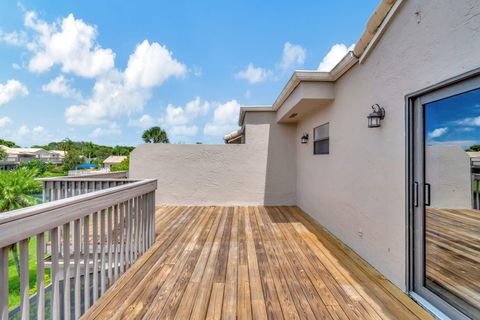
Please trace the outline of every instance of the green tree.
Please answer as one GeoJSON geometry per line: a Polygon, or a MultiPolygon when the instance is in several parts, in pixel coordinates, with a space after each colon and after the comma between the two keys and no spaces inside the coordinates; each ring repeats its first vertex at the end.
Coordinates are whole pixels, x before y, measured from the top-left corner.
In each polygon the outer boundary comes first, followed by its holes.
{"type": "Polygon", "coordinates": [[[59,146],[62,151],[67,152],[73,149],[74,143],[73,141],[68,138],[65,138],[65,139],[61,141],[59,146]]]}
{"type": "Polygon", "coordinates": [[[77,165],[81,164],[84,160],[80,153],[76,150],[74,149],[70,149],[72,150],[67,151],[64,159],[64,163],[63,166],[65,171],[71,170],[75,169],[77,165]]]}
{"type": "Polygon", "coordinates": [[[95,153],[96,149],[97,146],[94,143],[90,142],[84,142],[83,145],[83,155],[90,159],[94,158],[95,153]]]}
{"type": "Polygon", "coordinates": [[[129,157],[125,158],[120,164],[116,165],[112,165],[110,169],[111,172],[120,171],[128,171],[129,169],[129,157]]]}
{"type": "Polygon", "coordinates": [[[24,162],[20,164],[19,164],[17,168],[24,168],[36,171],[38,176],[41,176],[45,174],[45,172],[53,170],[54,164],[50,163],[44,163],[43,161],[37,160],[31,160],[33,161],[24,162]]]}
{"type": "Polygon", "coordinates": [[[7,157],[7,154],[4,149],[0,148],[0,160],[1,160],[7,157]]]}
{"type": "MultiPolygon", "coordinates": [[[[32,194],[41,192],[41,186],[40,182],[33,180],[37,174],[36,170],[31,170],[24,168],[19,168],[21,169],[10,171],[0,171],[0,212],[5,212],[35,205],[38,201],[33,197],[29,195],[32,194]]],[[[9,248],[12,253],[18,274],[20,275],[20,264],[19,262],[18,247],[16,243],[9,248]]]]}
{"type": "Polygon", "coordinates": [[[0,171],[0,212],[3,212],[18,209],[36,204],[36,199],[29,194],[41,193],[41,183],[33,179],[38,175],[37,170],[33,170],[25,168],[19,168],[18,170],[8,171],[0,171]]]}
{"type": "Polygon", "coordinates": [[[166,131],[157,126],[154,126],[144,131],[142,138],[143,139],[145,143],[169,143],[168,135],[167,135],[166,131]]]}
{"type": "Polygon", "coordinates": [[[126,156],[128,156],[135,148],[136,147],[126,146],[117,145],[113,148],[112,153],[113,155],[126,156]]]}
{"type": "Polygon", "coordinates": [[[14,148],[19,147],[17,144],[12,141],[11,141],[0,139],[0,145],[3,145],[7,147],[14,148]]]}
{"type": "Polygon", "coordinates": [[[467,151],[478,152],[480,151],[480,144],[476,144],[469,147],[467,151]]]}

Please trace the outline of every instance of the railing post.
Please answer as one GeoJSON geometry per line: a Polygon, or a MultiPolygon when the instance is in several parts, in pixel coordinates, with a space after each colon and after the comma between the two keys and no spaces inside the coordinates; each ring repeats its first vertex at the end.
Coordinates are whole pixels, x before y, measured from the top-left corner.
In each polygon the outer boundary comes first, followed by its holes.
{"type": "Polygon", "coordinates": [[[106,246],[105,239],[105,216],[106,210],[102,210],[100,214],[100,244],[101,266],[100,276],[101,284],[101,294],[105,293],[106,288],[105,269],[105,244],[106,246]]]}
{"type": "Polygon", "coordinates": [[[74,222],[74,255],[75,275],[74,302],[75,318],[78,319],[81,314],[81,298],[80,294],[81,286],[80,280],[81,274],[80,264],[81,236],[81,230],[80,219],[76,219],[74,222]]]}
{"type": "Polygon", "coordinates": [[[60,318],[60,301],[59,282],[60,278],[59,265],[59,251],[58,253],[59,245],[59,239],[58,228],[56,227],[51,230],[50,234],[51,248],[51,260],[52,266],[51,271],[52,293],[51,301],[52,307],[52,319],[56,320],[60,318]]]}
{"type": "Polygon", "coordinates": [[[90,259],[89,254],[90,241],[89,232],[89,215],[84,216],[84,307],[86,311],[90,306],[90,272],[89,263],[90,259]]]}
{"type": "Polygon", "coordinates": [[[37,276],[37,319],[45,319],[45,295],[44,272],[44,263],[45,237],[43,233],[37,235],[37,276]]]}
{"type": "Polygon", "coordinates": [[[63,283],[64,299],[64,319],[70,319],[70,308],[71,302],[70,304],[71,299],[70,294],[70,223],[63,224],[63,257],[64,279],[63,283]]]}
{"type": "Polygon", "coordinates": [[[97,250],[98,240],[98,212],[94,212],[92,216],[93,221],[92,222],[93,228],[92,232],[93,232],[92,236],[93,264],[93,302],[95,303],[98,298],[99,287],[98,282],[98,254],[97,250]]]}
{"type": "Polygon", "coordinates": [[[8,259],[8,247],[3,247],[5,248],[0,248],[0,283],[2,284],[0,287],[0,318],[3,320],[8,320],[8,305],[9,301],[8,296],[9,289],[8,278],[8,270],[9,266],[8,259]]]}

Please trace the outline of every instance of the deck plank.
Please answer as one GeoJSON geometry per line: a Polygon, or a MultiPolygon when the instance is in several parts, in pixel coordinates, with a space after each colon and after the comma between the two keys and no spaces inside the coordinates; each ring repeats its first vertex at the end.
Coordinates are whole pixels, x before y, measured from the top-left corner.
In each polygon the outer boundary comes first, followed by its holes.
{"type": "Polygon", "coordinates": [[[458,303],[468,303],[475,306],[480,306],[480,211],[469,209],[449,209],[427,208],[426,213],[426,267],[427,287],[449,299],[462,300],[458,303]]]}
{"type": "Polygon", "coordinates": [[[301,210],[295,207],[182,207],[162,206],[157,208],[156,221],[156,242],[84,315],[83,319],[189,319],[350,319],[433,319],[430,315],[343,244],[338,241],[301,210]]]}

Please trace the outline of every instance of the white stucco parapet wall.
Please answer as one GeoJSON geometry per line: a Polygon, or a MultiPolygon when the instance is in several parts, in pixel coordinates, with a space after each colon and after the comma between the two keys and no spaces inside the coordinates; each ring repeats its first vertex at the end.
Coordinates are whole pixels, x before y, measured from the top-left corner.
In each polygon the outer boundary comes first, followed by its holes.
{"type": "MultiPolygon", "coordinates": [[[[245,144],[220,145],[152,144],[141,145],[132,152],[130,160],[130,175],[131,179],[154,178],[158,179],[158,187],[156,193],[156,202],[160,204],[190,205],[295,205],[295,170],[294,163],[285,163],[286,158],[280,159],[279,165],[273,165],[269,158],[278,155],[273,154],[272,146],[283,134],[278,132],[272,133],[273,128],[267,123],[260,123],[246,126],[247,139],[245,144]],[[283,171],[290,166],[289,172],[283,171]]],[[[293,140],[295,128],[292,127],[283,141],[293,140]]],[[[273,114],[265,114],[265,122],[275,122],[273,114]]],[[[294,161],[294,155],[290,154],[289,158],[294,161]]]]}

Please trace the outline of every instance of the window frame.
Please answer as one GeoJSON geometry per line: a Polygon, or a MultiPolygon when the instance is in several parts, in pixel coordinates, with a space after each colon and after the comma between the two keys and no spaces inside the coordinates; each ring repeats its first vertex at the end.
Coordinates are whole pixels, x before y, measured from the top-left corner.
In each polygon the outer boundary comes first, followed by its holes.
{"type": "Polygon", "coordinates": [[[330,137],[330,132],[329,128],[330,122],[327,122],[313,128],[313,155],[329,155],[330,153],[330,145],[329,141],[330,137]],[[315,146],[316,142],[324,141],[326,140],[328,144],[328,151],[325,153],[316,153],[315,150],[316,149],[315,146]],[[318,128],[322,127],[324,126],[328,126],[327,130],[327,136],[323,138],[317,139],[316,138],[315,133],[318,128]]]}

